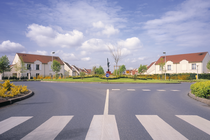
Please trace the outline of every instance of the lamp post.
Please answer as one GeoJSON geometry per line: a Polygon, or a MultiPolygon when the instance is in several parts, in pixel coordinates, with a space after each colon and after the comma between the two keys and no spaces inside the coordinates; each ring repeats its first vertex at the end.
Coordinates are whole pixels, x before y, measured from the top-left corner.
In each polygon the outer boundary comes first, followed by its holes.
{"type": "Polygon", "coordinates": [[[197,65],[197,81],[198,79],[198,66],[200,65],[197,65]]]}
{"type": "MultiPolygon", "coordinates": [[[[52,53],[52,68],[53,66],[53,54],[55,54],[55,52],[54,51],[50,52],[52,53]]],[[[53,77],[53,69],[52,71],[52,79],[53,77]]]]}
{"type": "Polygon", "coordinates": [[[165,53],[165,81],[166,79],[166,52],[163,52],[164,55],[165,53]]]}

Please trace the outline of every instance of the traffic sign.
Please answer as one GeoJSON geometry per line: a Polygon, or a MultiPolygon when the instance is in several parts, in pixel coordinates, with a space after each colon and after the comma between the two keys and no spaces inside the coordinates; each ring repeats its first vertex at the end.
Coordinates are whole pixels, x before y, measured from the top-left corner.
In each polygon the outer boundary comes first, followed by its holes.
{"type": "Polygon", "coordinates": [[[109,73],[106,73],[106,77],[108,78],[109,77],[109,73]]]}

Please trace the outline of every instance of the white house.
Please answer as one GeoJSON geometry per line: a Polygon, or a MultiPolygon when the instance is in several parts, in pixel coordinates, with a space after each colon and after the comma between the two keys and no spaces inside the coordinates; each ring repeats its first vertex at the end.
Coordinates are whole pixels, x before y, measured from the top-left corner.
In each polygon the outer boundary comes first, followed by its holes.
{"type": "Polygon", "coordinates": [[[52,60],[57,60],[61,65],[61,69],[59,73],[64,75],[64,64],[59,57],[55,56],[38,55],[34,54],[18,53],[16,54],[11,67],[12,67],[12,70],[9,72],[5,72],[5,74],[4,75],[9,77],[14,76],[20,77],[18,76],[22,75],[20,76],[28,76],[30,72],[30,74],[33,78],[34,77],[39,75],[46,76],[54,75],[54,73],[51,68],[52,62],[52,60]],[[14,65],[21,62],[21,59],[19,58],[23,58],[22,59],[25,64],[25,67],[28,69],[21,75],[20,72],[21,71],[16,71],[14,67],[14,65]]]}
{"type": "Polygon", "coordinates": [[[162,72],[160,65],[161,61],[164,62],[166,61],[166,63],[163,69],[164,69],[163,72],[165,72],[165,67],[166,69],[166,73],[200,73],[209,73],[209,71],[206,66],[207,66],[208,61],[210,61],[210,57],[208,52],[199,52],[199,53],[181,54],[177,55],[173,55],[161,56],[157,61],[152,63],[148,69],[147,72],[147,74],[161,74],[162,72]]]}

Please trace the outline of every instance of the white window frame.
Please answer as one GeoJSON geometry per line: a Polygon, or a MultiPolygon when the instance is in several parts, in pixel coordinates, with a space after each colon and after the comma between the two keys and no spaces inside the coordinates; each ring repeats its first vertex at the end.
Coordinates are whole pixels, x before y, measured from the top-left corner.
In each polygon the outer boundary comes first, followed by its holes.
{"type": "Polygon", "coordinates": [[[172,70],[171,67],[171,65],[167,65],[167,70],[172,70]]]}
{"type": "Polygon", "coordinates": [[[40,66],[39,64],[36,64],[36,70],[40,70],[40,66]],[[39,69],[37,69],[37,65],[38,67],[39,69]]]}

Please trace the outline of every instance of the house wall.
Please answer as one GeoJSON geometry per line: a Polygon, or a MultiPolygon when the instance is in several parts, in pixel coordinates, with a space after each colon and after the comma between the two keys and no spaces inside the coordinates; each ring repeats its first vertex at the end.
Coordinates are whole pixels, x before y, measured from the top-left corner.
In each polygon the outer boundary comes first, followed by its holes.
{"type": "Polygon", "coordinates": [[[156,69],[154,68],[156,68],[155,63],[147,70],[146,74],[155,74],[156,73],[156,69]]]}
{"type": "MultiPolygon", "coordinates": [[[[184,60],[180,61],[180,63],[175,64],[171,61],[167,61],[166,64],[166,73],[172,73],[170,74],[177,73],[197,73],[198,70],[198,73],[202,73],[206,71],[207,70],[204,70],[203,66],[205,65],[206,67],[206,64],[204,64],[201,62],[193,62],[189,63],[187,60],[184,60]],[[196,65],[196,69],[192,69],[192,64],[195,64],[196,65]],[[171,70],[168,70],[168,66],[170,65],[171,66],[171,70]],[[198,68],[197,70],[197,66],[198,64],[198,68]]],[[[160,70],[160,66],[159,65],[155,65],[155,74],[160,74],[163,72],[160,70]]],[[[165,66],[164,65],[163,70],[164,68],[163,73],[165,73],[165,66]]],[[[207,61],[206,59],[205,61],[207,61]]],[[[153,74],[152,72],[151,74],[153,74]]]]}
{"type": "Polygon", "coordinates": [[[203,61],[203,72],[206,73],[210,73],[210,69],[209,71],[206,66],[208,65],[206,64],[210,61],[210,57],[208,53],[207,53],[203,61]]]}

